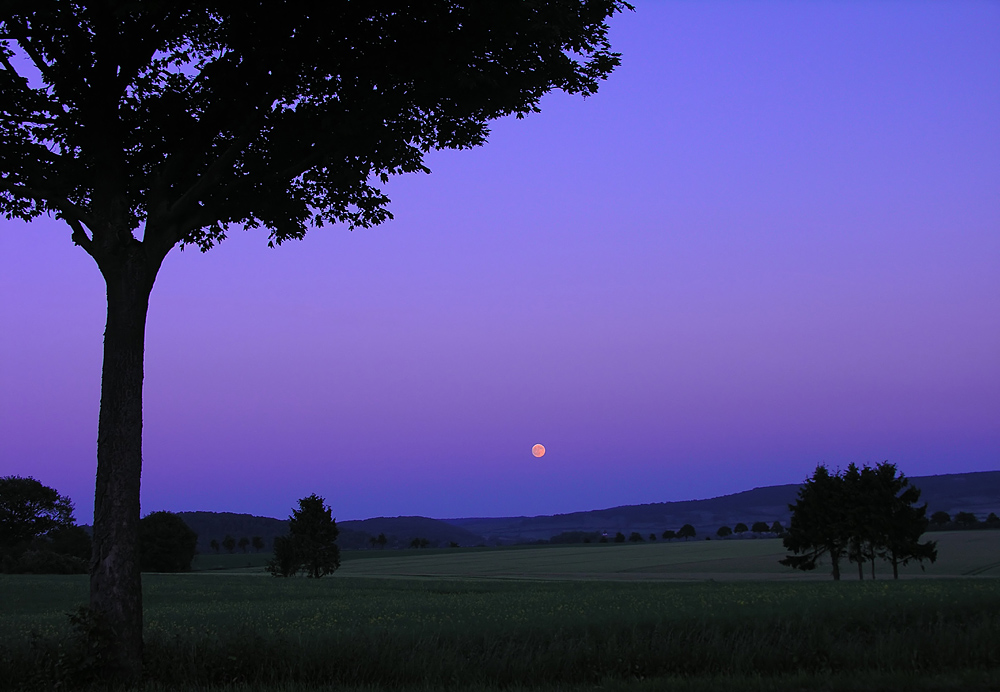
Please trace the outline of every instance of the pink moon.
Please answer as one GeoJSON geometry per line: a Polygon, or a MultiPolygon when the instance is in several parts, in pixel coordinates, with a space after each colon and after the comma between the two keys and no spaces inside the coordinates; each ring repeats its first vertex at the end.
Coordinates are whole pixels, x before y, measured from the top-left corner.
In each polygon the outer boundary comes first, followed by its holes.
{"type": "Polygon", "coordinates": [[[532,447],[532,454],[537,458],[544,456],[546,450],[544,446],[540,444],[537,444],[532,447]]]}

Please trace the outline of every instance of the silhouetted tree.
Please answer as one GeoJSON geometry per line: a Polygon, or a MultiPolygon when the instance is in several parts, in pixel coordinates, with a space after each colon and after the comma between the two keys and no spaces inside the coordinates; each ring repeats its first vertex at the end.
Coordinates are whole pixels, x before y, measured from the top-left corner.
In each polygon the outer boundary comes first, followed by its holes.
{"type": "Polygon", "coordinates": [[[250,539],[244,536],[238,540],[238,546],[242,552],[246,554],[247,548],[250,544],[250,539]]]}
{"type": "Polygon", "coordinates": [[[733,528],[734,533],[741,536],[749,530],[745,523],[740,522],[736,524],[733,528]]]}
{"type": "Polygon", "coordinates": [[[648,537],[649,541],[654,542],[658,539],[655,533],[650,533],[648,537]]]}
{"type": "Polygon", "coordinates": [[[424,548],[428,547],[430,543],[428,539],[424,538],[416,537],[411,540],[410,546],[417,549],[424,548]]]}
{"type": "Polygon", "coordinates": [[[275,576],[292,576],[303,570],[309,578],[318,578],[334,572],[340,565],[340,551],[336,543],[339,532],[331,509],[326,505],[323,497],[313,494],[298,501],[298,509],[294,509],[289,519],[289,535],[282,537],[276,537],[274,541],[274,556],[268,564],[268,570],[275,576]]]}
{"type": "Polygon", "coordinates": [[[7,476],[0,478],[0,553],[15,549],[19,546],[26,547],[33,539],[43,536],[56,529],[74,526],[73,507],[69,498],[48,487],[31,477],[7,476]]]}
{"type": "Polygon", "coordinates": [[[780,522],[780,521],[775,520],[772,524],[770,528],[770,532],[775,533],[773,534],[779,535],[784,532],[784,528],[780,522]]]}
{"type": "Polygon", "coordinates": [[[885,461],[872,468],[866,467],[861,471],[863,494],[851,500],[868,508],[865,524],[853,527],[854,532],[866,533],[868,542],[872,545],[872,578],[875,579],[874,562],[875,555],[889,561],[892,566],[894,579],[898,579],[898,567],[913,561],[922,562],[927,560],[933,563],[937,558],[936,544],[932,541],[921,543],[919,539],[927,528],[926,505],[914,506],[920,499],[921,491],[910,484],[908,479],[899,471],[895,465],[885,461]]]}
{"type": "Polygon", "coordinates": [[[220,550],[220,545],[217,539],[212,538],[214,539],[211,539],[209,544],[211,549],[218,554],[220,550]]]}
{"type": "Polygon", "coordinates": [[[850,537],[850,530],[842,477],[830,474],[827,468],[821,465],[799,490],[796,503],[788,506],[792,513],[790,525],[783,540],[785,548],[794,553],[779,561],[782,564],[803,570],[813,570],[821,556],[825,555],[831,560],[833,580],[840,580],[840,562],[847,549],[850,537]]]}
{"type": "Polygon", "coordinates": [[[662,534],[662,538],[666,540],[670,541],[677,537],[675,531],[671,530],[665,530],[662,534]]]}
{"type": "Polygon", "coordinates": [[[690,538],[694,538],[696,535],[696,531],[692,524],[685,524],[677,531],[677,537],[686,539],[690,538]]]}
{"type": "Polygon", "coordinates": [[[937,553],[934,541],[920,543],[919,539],[927,528],[926,505],[914,506],[921,494],[893,464],[886,461],[874,467],[859,468],[853,463],[841,474],[832,475],[823,467],[818,467],[813,477],[800,489],[798,502],[790,507],[793,511],[791,527],[785,537],[785,546],[797,554],[787,556],[781,563],[801,569],[813,569],[817,558],[824,553],[833,556],[834,578],[838,579],[837,559],[845,554],[858,565],[859,579],[863,579],[863,564],[871,564],[871,577],[875,579],[875,559],[884,558],[892,565],[894,578],[898,578],[898,567],[913,561],[935,561],[937,553]]]}
{"type": "Polygon", "coordinates": [[[733,531],[729,526],[723,526],[719,527],[717,531],[717,536],[721,538],[725,538],[732,535],[733,531]]]}
{"type": "Polygon", "coordinates": [[[628,540],[631,542],[642,542],[644,537],[638,532],[634,531],[630,533],[628,540]]]}
{"type": "Polygon", "coordinates": [[[183,520],[179,515],[164,511],[150,513],[139,522],[140,567],[142,571],[161,572],[189,571],[196,551],[197,535],[183,520]]]}
{"type": "Polygon", "coordinates": [[[625,536],[622,532],[618,531],[616,534],[614,538],[614,542],[617,543],[623,543],[627,540],[625,536]]]}
{"type": "Polygon", "coordinates": [[[371,184],[405,172],[426,171],[422,155],[432,149],[460,149],[484,144],[489,120],[536,111],[541,97],[552,89],[589,95],[620,61],[608,45],[606,18],[626,7],[620,0],[574,0],[504,3],[421,3],[389,8],[367,3],[285,1],[280,3],[75,2],[12,0],[0,7],[0,96],[0,214],[28,221],[48,213],[70,225],[72,241],[93,258],[106,282],[108,305],[99,422],[91,605],[115,632],[108,654],[122,678],[137,678],[141,668],[142,626],[138,553],[144,336],[149,294],[167,253],[179,244],[208,249],[223,240],[231,226],[268,228],[271,245],[302,237],[310,225],[338,222],[365,228],[389,219],[386,194],[371,184]],[[27,60],[10,62],[15,50],[27,60]]]}
{"type": "Polygon", "coordinates": [[[235,538],[227,534],[222,541],[222,545],[224,549],[226,549],[228,553],[232,554],[234,551],[237,544],[235,538]]]}
{"type": "Polygon", "coordinates": [[[752,524],[751,531],[756,534],[761,534],[769,532],[769,527],[767,523],[762,521],[757,521],[752,524]]]}
{"type": "Polygon", "coordinates": [[[947,524],[951,522],[951,517],[947,512],[941,511],[937,511],[932,514],[930,518],[930,522],[937,525],[943,525],[947,524]]]}
{"type": "Polygon", "coordinates": [[[995,512],[990,512],[985,520],[985,524],[993,528],[1000,526],[1000,518],[995,512]]]}
{"type": "Polygon", "coordinates": [[[458,542],[450,541],[449,542],[448,544],[449,548],[458,548],[459,546],[458,542]]]}
{"type": "Polygon", "coordinates": [[[963,528],[970,528],[978,523],[978,519],[973,513],[967,512],[958,512],[955,516],[954,520],[957,525],[963,528]]]}
{"type": "Polygon", "coordinates": [[[376,542],[380,549],[384,549],[388,541],[388,540],[384,533],[380,533],[376,538],[376,542]]]}
{"type": "Polygon", "coordinates": [[[263,538],[260,536],[253,536],[251,540],[251,544],[255,551],[259,553],[265,546],[263,538]]]}

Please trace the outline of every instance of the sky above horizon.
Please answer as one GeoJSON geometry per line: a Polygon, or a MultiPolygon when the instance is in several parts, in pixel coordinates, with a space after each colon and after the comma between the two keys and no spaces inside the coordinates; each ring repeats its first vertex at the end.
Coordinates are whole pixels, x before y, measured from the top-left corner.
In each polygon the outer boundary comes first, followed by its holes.
{"type": "MultiPolygon", "coordinates": [[[[403,515],[447,517],[531,515],[717,496],[754,487],[803,481],[820,462],[834,467],[890,460],[909,476],[1000,469],[1000,4],[988,2],[705,2],[645,2],[611,21],[611,41],[623,64],[591,99],[549,94],[538,115],[495,122],[488,145],[471,151],[433,153],[426,160],[433,173],[394,178],[387,187],[395,220],[372,229],[316,228],[302,240],[269,250],[265,231],[236,232],[211,252],[174,251],[167,257],[152,295],[147,329],[142,512],[208,510],[284,517],[305,494],[322,494],[340,520],[403,515]],[[530,451],[537,442],[548,450],[539,460],[530,451]]],[[[29,225],[0,219],[0,473],[34,477],[73,498],[81,524],[92,520],[105,288],[97,268],[58,221],[41,219],[29,225]]]]}

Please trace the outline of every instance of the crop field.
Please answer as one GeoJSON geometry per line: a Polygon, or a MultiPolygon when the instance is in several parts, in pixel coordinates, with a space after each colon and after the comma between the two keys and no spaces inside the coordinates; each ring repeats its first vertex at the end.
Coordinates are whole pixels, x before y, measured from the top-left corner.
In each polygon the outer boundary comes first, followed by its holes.
{"type": "MultiPolygon", "coordinates": [[[[722,540],[700,540],[630,544],[590,544],[523,546],[501,549],[469,549],[344,551],[338,576],[376,577],[493,578],[579,580],[752,580],[810,581],[830,579],[829,565],[822,565],[813,572],[802,572],[777,564],[786,553],[779,539],[722,540]]],[[[926,534],[938,543],[939,558],[935,564],[909,565],[900,569],[903,578],[976,576],[1000,576],[1000,531],[959,531],[926,534]]],[[[245,554],[197,556],[194,569],[201,570],[262,573],[268,555],[251,553],[245,554]]],[[[877,579],[891,578],[891,569],[886,563],[876,563],[877,579]]],[[[845,579],[857,579],[857,567],[846,562],[842,567],[845,579]]],[[[864,578],[871,576],[867,565],[864,578]]]]}
{"type": "MultiPolygon", "coordinates": [[[[942,543],[937,577],[871,581],[785,578],[763,566],[780,541],[713,541],[652,545],[540,546],[504,550],[372,551],[346,554],[342,569],[327,579],[273,579],[245,562],[259,555],[212,556],[212,571],[144,575],[147,689],[357,690],[584,690],[723,689],[748,690],[857,689],[1000,689],[1000,581],[989,568],[977,576],[955,578],[997,561],[995,531],[934,535],[942,543]],[[695,574],[739,574],[739,565],[759,566],[763,579],[694,580],[695,574]]],[[[87,683],[99,671],[100,653],[82,645],[66,615],[87,601],[87,579],[83,576],[0,575],[0,688],[48,689],[87,683]]]]}

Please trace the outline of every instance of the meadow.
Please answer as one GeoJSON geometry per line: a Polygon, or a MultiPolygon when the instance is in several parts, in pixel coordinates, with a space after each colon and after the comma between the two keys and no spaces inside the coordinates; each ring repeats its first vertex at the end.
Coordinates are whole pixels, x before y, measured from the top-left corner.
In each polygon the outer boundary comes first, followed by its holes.
{"type": "MultiPolygon", "coordinates": [[[[248,556],[212,556],[216,570],[144,577],[147,689],[245,689],[249,690],[396,689],[671,689],[1000,689],[1000,580],[981,575],[955,578],[962,571],[975,571],[1000,557],[959,536],[941,541],[956,564],[934,576],[839,582],[807,578],[735,579],[722,549],[751,569],[774,541],[705,542],[673,545],[527,547],[507,550],[375,551],[347,555],[338,574],[321,580],[271,578],[245,563],[248,556]],[[691,577],[711,573],[721,578],[713,581],[691,577]],[[245,565],[224,571],[224,560],[245,565]]],[[[0,685],[37,690],[87,681],[96,674],[101,652],[80,647],[65,615],[86,601],[86,577],[0,575],[0,685]]]]}

